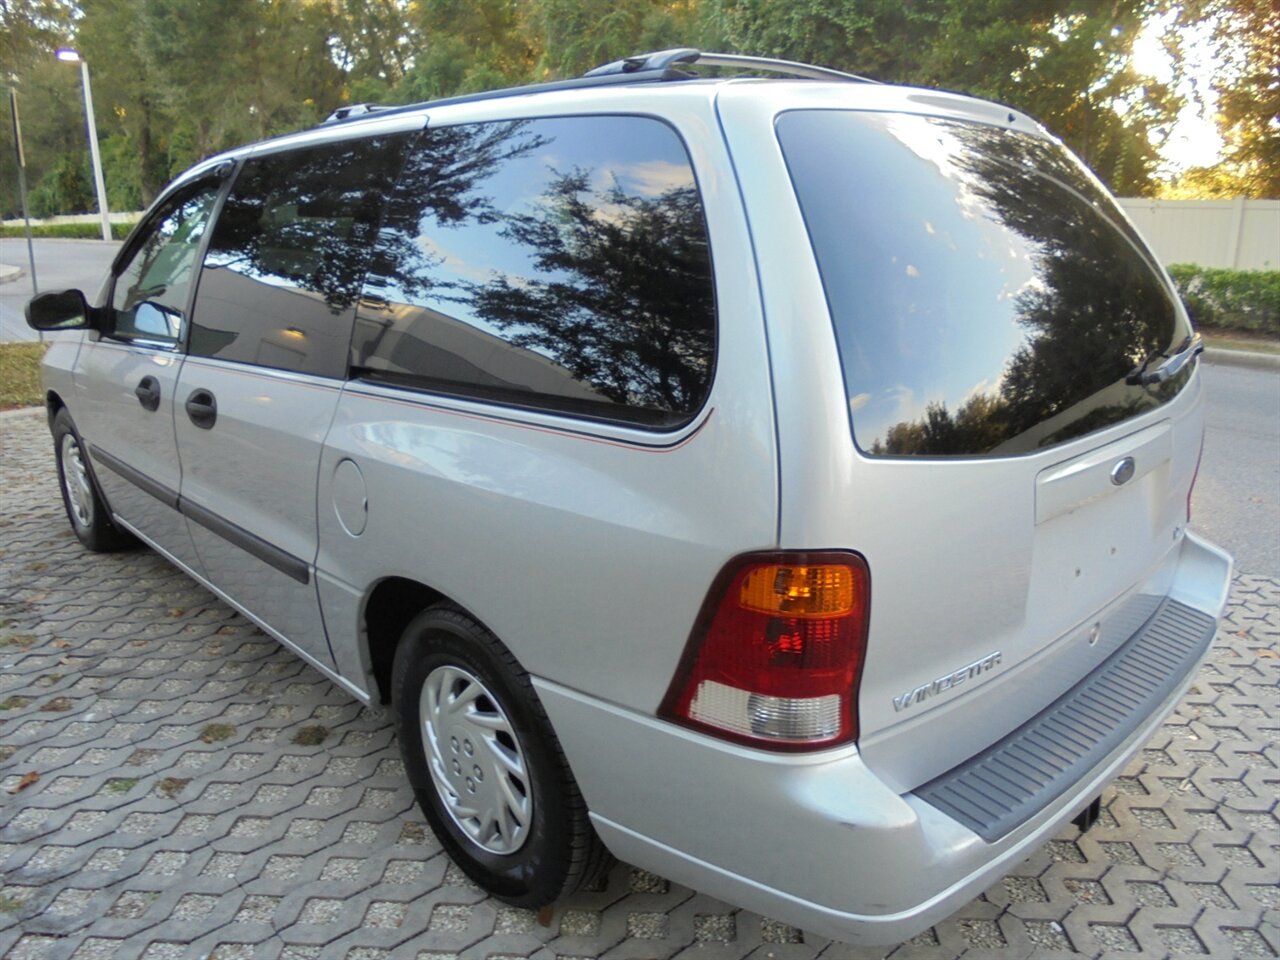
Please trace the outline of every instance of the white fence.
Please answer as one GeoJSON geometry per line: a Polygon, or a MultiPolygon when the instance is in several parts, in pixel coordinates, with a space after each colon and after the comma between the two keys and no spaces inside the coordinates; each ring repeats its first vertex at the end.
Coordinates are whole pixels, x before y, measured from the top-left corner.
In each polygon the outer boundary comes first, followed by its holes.
{"type": "Polygon", "coordinates": [[[1145,198],[1125,198],[1118,201],[1164,264],[1185,263],[1236,269],[1280,269],[1280,200],[1156,200],[1145,198]]]}

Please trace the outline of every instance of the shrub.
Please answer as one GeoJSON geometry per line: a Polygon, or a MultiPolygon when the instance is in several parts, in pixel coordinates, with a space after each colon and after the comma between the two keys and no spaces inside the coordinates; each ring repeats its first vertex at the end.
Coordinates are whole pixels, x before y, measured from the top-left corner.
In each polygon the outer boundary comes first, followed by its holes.
{"type": "Polygon", "coordinates": [[[1280,271],[1234,270],[1185,264],[1169,266],[1169,271],[1197,327],[1264,333],[1274,335],[1280,334],[1280,271]]]}

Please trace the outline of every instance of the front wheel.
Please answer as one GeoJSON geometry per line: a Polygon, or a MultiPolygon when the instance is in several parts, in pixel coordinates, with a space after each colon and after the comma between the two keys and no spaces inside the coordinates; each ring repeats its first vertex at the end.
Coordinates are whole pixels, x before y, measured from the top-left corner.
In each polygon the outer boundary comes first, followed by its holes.
{"type": "Polygon", "coordinates": [[[430,608],[410,623],[397,650],[393,672],[392,694],[399,740],[407,774],[431,826],[452,858],[472,879],[498,897],[519,906],[538,907],[553,902],[596,875],[608,859],[587,818],[586,807],[528,675],[500,641],[470,617],[449,605],[430,608]]]}
{"type": "Polygon", "coordinates": [[[85,547],[96,552],[109,552],[138,546],[137,540],[112,522],[109,511],[97,489],[84,445],[66,408],[57,411],[52,424],[56,463],[62,500],[74,533],[85,547]]]}

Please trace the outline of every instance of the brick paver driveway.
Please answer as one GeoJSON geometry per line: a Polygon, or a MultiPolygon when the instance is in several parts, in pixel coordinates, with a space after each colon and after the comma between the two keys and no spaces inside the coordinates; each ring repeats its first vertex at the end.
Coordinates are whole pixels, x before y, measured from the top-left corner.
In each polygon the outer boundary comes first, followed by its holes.
{"type": "MultiPolygon", "coordinates": [[[[1103,818],[1086,836],[1069,826],[1014,872],[934,929],[896,949],[858,949],[810,936],[620,864],[603,885],[539,916],[489,899],[452,866],[414,808],[385,715],[362,707],[152,552],[91,556],[72,537],[57,497],[50,442],[41,412],[0,415],[0,955],[8,957],[422,958],[473,957],[761,958],[844,957],[1211,956],[1276,957],[1280,827],[1277,821],[1280,582],[1240,575],[1213,658],[1173,717],[1106,794],[1103,818]]],[[[785,836],[742,839],[785,848],[785,836]]]]}

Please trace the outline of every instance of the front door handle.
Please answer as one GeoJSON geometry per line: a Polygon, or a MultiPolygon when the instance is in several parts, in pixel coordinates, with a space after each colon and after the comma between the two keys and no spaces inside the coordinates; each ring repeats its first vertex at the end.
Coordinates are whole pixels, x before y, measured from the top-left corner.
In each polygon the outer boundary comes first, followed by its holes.
{"type": "Polygon", "coordinates": [[[190,419],[195,426],[204,429],[211,429],[216,421],[217,412],[215,396],[209,391],[202,388],[194,391],[190,394],[185,403],[185,408],[190,419]]]}
{"type": "Polygon", "coordinates": [[[144,409],[155,412],[158,408],[161,398],[160,385],[154,376],[146,375],[138,384],[134,392],[139,402],[144,409]]]}

